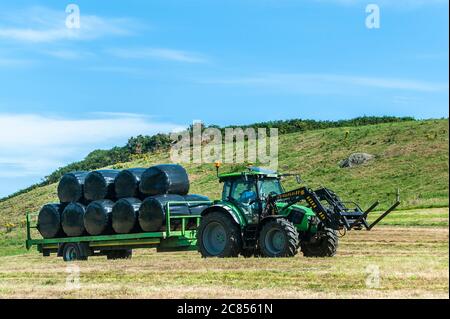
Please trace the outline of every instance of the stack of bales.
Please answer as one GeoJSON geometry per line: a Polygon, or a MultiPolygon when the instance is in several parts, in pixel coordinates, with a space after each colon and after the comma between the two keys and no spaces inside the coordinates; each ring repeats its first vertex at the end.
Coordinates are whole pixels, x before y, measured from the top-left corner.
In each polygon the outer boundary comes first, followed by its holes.
{"type": "Polygon", "coordinates": [[[122,170],[100,170],[89,172],[74,172],[66,174],[62,177],[58,185],[58,197],[61,203],[43,205],[38,217],[38,229],[44,238],[53,238],[69,236],[120,234],[139,232],[155,232],[164,230],[167,210],[167,202],[181,202],[170,207],[171,216],[198,214],[209,205],[189,203],[196,201],[209,201],[207,197],[201,195],[189,194],[189,180],[187,172],[182,166],[174,164],[163,164],[145,168],[133,168],[122,170]]]}

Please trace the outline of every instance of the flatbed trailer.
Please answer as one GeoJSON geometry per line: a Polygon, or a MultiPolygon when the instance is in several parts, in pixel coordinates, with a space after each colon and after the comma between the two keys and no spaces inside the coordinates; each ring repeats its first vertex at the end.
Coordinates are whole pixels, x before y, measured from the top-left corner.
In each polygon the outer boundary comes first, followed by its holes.
{"type": "Polygon", "coordinates": [[[114,259],[131,258],[133,249],[142,248],[156,248],[158,252],[197,250],[196,228],[200,225],[201,214],[183,215],[171,215],[170,210],[171,206],[180,205],[210,205],[212,201],[201,201],[179,202],[172,201],[167,203],[166,218],[163,231],[91,236],[72,237],[50,238],[33,238],[37,230],[37,213],[27,213],[26,218],[26,225],[27,237],[25,245],[29,251],[34,245],[43,256],[49,256],[54,253],[59,257],[63,257],[64,261],[83,260],[87,260],[89,256],[97,256],[101,255],[105,256],[109,259],[114,259]]]}

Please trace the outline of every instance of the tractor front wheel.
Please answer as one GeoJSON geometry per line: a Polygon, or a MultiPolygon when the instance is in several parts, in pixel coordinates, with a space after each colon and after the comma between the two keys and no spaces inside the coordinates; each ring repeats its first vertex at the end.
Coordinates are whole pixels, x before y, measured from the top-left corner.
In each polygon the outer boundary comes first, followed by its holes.
{"type": "Polygon", "coordinates": [[[259,240],[260,251],[264,257],[291,257],[297,255],[299,244],[299,235],[294,225],[289,220],[282,218],[269,221],[265,223],[261,230],[259,240]]]}
{"type": "Polygon", "coordinates": [[[203,257],[237,257],[242,249],[242,242],[240,228],[237,224],[232,221],[231,218],[224,213],[220,212],[211,212],[202,218],[197,233],[198,249],[202,256],[203,257]]]}
{"type": "Polygon", "coordinates": [[[335,255],[338,245],[338,237],[336,231],[328,228],[324,228],[324,229],[315,234],[311,240],[306,242],[304,241],[301,242],[301,250],[305,257],[331,257],[335,255]]]}

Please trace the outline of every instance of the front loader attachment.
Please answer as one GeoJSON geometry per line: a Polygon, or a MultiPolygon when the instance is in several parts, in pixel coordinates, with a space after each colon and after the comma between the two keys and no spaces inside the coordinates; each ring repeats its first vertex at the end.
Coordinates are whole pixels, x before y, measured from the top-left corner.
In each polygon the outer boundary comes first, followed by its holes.
{"type": "Polygon", "coordinates": [[[349,214],[345,212],[341,213],[342,219],[344,219],[344,225],[345,223],[348,230],[354,229],[359,230],[363,227],[369,231],[377,224],[389,214],[401,203],[398,199],[394,204],[373,222],[369,225],[367,222],[367,217],[370,212],[378,205],[378,202],[374,203],[370,208],[361,214],[361,212],[355,212],[349,215],[349,214]],[[351,217],[358,216],[360,217],[353,218],[351,217]]]}
{"type": "Polygon", "coordinates": [[[341,201],[335,193],[327,189],[321,189],[315,192],[318,193],[321,200],[325,200],[330,206],[332,218],[330,219],[337,221],[339,224],[339,229],[344,228],[349,231],[353,229],[358,230],[365,229],[369,231],[383,219],[393,211],[395,210],[400,203],[399,194],[399,189],[397,192],[396,200],[391,207],[390,207],[369,225],[367,221],[368,214],[378,206],[379,202],[377,201],[370,206],[367,210],[363,211],[360,206],[354,203],[355,208],[350,210],[346,207],[346,203],[341,201]]]}
{"type": "Polygon", "coordinates": [[[378,201],[371,205],[367,210],[363,211],[359,205],[353,202],[345,202],[340,199],[336,193],[329,189],[325,188],[321,188],[314,191],[305,187],[268,197],[268,204],[266,208],[274,207],[273,202],[280,200],[287,202],[287,205],[282,209],[284,210],[298,202],[305,200],[325,227],[337,230],[345,229],[346,230],[359,230],[363,229],[370,230],[394,210],[400,204],[399,193],[398,189],[395,203],[373,222],[369,225],[367,221],[368,214],[376,208],[379,203],[378,201]],[[354,208],[348,208],[351,204],[354,208]]]}

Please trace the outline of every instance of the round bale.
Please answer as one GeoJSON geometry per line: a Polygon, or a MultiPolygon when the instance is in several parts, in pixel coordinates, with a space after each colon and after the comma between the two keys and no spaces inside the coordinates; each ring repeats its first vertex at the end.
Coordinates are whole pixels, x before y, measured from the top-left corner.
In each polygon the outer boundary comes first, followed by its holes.
{"type": "Polygon", "coordinates": [[[116,177],[120,170],[98,170],[89,173],[85,178],[84,191],[84,196],[87,200],[92,201],[105,199],[109,199],[114,200],[115,196],[114,191],[114,181],[116,177]]]}
{"type": "Polygon", "coordinates": [[[142,194],[139,190],[139,183],[141,179],[142,174],[147,169],[143,168],[132,168],[126,169],[121,171],[116,177],[114,182],[115,188],[115,193],[117,198],[121,198],[136,197],[142,198],[142,194]]]}
{"type": "Polygon", "coordinates": [[[58,197],[61,203],[67,203],[74,202],[82,200],[83,196],[83,188],[85,179],[88,172],[79,171],[77,172],[72,172],[64,174],[60,180],[58,185],[57,190],[58,197]]]}
{"type": "Polygon", "coordinates": [[[111,217],[112,208],[115,203],[110,200],[100,200],[91,202],[87,207],[84,216],[84,225],[87,232],[91,235],[97,235],[108,234],[112,232],[111,217]]]}
{"type": "MultiPolygon", "coordinates": [[[[184,202],[185,200],[183,196],[172,194],[167,194],[163,195],[158,195],[149,197],[144,200],[141,206],[139,213],[139,224],[142,230],[148,232],[153,232],[160,231],[166,223],[167,203],[170,202],[184,202]]],[[[188,215],[190,214],[188,206],[186,203],[181,203],[183,204],[170,205],[170,212],[171,216],[188,215]]]]}
{"type": "Polygon", "coordinates": [[[138,225],[138,221],[139,209],[141,205],[141,201],[136,198],[122,198],[115,203],[112,209],[112,227],[116,233],[124,234],[139,231],[138,225]]]}
{"type": "Polygon", "coordinates": [[[146,195],[176,194],[181,195],[186,195],[189,190],[189,180],[187,172],[181,165],[175,164],[162,164],[160,165],[152,166],[144,171],[141,177],[139,188],[142,193],[146,195]]]}
{"type": "Polygon", "coordinates": [[[84,225],[84,217],[86,209],[85,206],[80,203],[73,202],[67,205],[63,211],[62,216],[61,222],[64,233],[68,236],[72,237],[76,237],[84,235],[86,231],[84,225]]]}
{"type": "Polygon", "coordinates": [[[64,206],[60,204],[45,204],[41,209],[38,216],[37,228],[43,238],[55,238],[60,237],[64,235],[61,225],[61,213],[64,206]]]}

